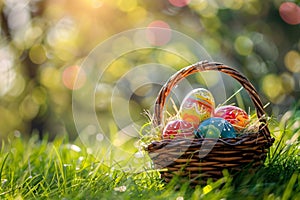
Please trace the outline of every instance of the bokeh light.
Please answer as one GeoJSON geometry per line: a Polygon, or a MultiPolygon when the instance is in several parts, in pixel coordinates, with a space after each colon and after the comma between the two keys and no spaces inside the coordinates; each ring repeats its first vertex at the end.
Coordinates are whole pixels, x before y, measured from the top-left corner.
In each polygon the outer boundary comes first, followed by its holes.
{"type": "Polygon", "coordinates": [[[22,118],[27,121],[28,120],[33,119],[38,113],[39,109],[39,105],[35,102],[31,96],[32,95],[29,95],[25,97],[25,98],[22,102],[19,109],[20,109],[20,113],[22,114],[22,118]]]}
{"type": "Polygon", "coordinates": [[[12,88],[16,75],[15,71],[13,67],[14,63],[14,59],[12,53],[8,47],[0,47],[0,96],[2,96],[4,95],[12,88]]]}
{"type": "Polygon", "coordinates": [[[182,7],[187,6],[190,2],[192,0],[169,0],[170,3],[174,6],[178,7],[182,7]]]}
{"type": "Polygon", "coordinates": [[[282,73],[280,77],[281,79],[282,84],[284,88],[284,93],[287,94],[293,92],[295,89],[295,84],[296,84],[294,79],[292,75],[290,73],[286,72],[282,73]]]}
{"type": "Polygon", "coordinates": [[[162,51],[158,53],[157,57],[157,61],[160,63],[164,64],[168,64],[170,66],[174,66],[174,67],[179,65],[181,62],[179,61],[182,61],[180,57],[177,55],[169,52],[163,51],[162,51]]]}
{"type": "Polygon", "coordinates": [[[268,74],[263,78],[262,87],[263,90],[266,95],[272,102],[276,103],[278,100],[279,97],[281,101],[282,100],[280,97],[284,89],[283,87],[282,80],[278,75],[274,74],[268,74]]]}
{"type": "Polygon", "coordinates": [[[285,56],[284,61],[286,68],[292,72],[296,73],[299,72],[300,72],[300,53],[294,50],[292,50],[288,52],[285,56]]]}
{"type": "Polygon", "coordinates": [[[148,28],[146,34],[146,36],[150,44],[156,46],[162,46],[166,44],[170,41],[171,37],[171,32],[169,24],[164,21],[158,20],[150,23],[147,27],[148,28]]]}
{"type": "Polygon", "coordinates": [[[262,8],[263,3],[262,5],[261,1],[257,0],[249,0],[251,1],[246,1],[246,3],[244,5],[244,10],[248,13],[254,15],[256,15],[261,12],[261,11],[263,7],[262,8]]]}
{"type": "Polygon", "coordinates": [[[300,7],[296,4],[293,2],[284,2],[280,5],[279,12],[279,13],[282,19],[287,23],[293,25],[300,24],[300,7]]]}
{"type": "MultiPolygon", "coordinates": [[[[108,60],[113,60],[106,69],[99,84],[95,89],[95,104],[98,117],[107,126],[106,133],[110,130],[111,107],[110,100],[114,86],[128,71],[142,64],[153,63],[170,66],[176,71],[188,65],[190,60],[197,60],[199,53],[189,44],[176,40],[173,29],[190,37],[207,51],[213,60],[232,65],[245,74],[257,89],[265,102],[271,102],[270,114],[283,113],[292,106],[299,103],[300,73],[300,48],[299,33],[300,14],[298,1],[267,0],[263,2],[258,0],[245,1],[241,0],[192,0],[139,1],[135,0],[84,0],[80,1],[66,0],[62,1],[56,0],[33,1],[23,0],[5,0],[0,3],[1,16],[0,65],[0,91],[1,105],[0,138],[16,130],[26,134],[32,133],[35,128],[43,128],[45,133],[55,135],[62,132],[77,134],[72,128],[72,91],[84,88],[90,80],[78,64],[88,56],[92,49],[112,36],[123,31],[138,28],[147,27],[147,31],[136,31],[134,38],[120,37],[112,43],[107,52],[103,52],[103,64],[108,60]],[[133,46],[148,46],[152,48],[139,50],[127,56],[118,55],[133,46]],[[31,127],[39,121],[38,127],[31,127]],[[171,51],[183,53],[178,55],[171,51]],[[166,47],[170,51],[163,51],[166,47]]],[[[141,76],[130,78],[125,81],[128,91],[132,93],[129,104],[133,119],[139,120],[141,109],[150,108],[155,99],[159,85],[139,85],[144,81],[148,81],[158,74],[141,74],[141,76]]],[[[196,75],[190,79],[194,85],[205,82],[200,76],[196,75]]],[[[216,85],[213,75],[207,74],[209,84],[216,85]]],[[[104,140],[105,133],[99,134],[100,141],[104,140]]],[[[227,93],[231,91],[231,85],[226,85],[227,93]]],[[[97,68],[99,63],[90,63],[97,68]]]]}
{"type": "Polygon", "coordinates": [[[113,88],[110,84],[105,83],[101,83],[97,85],[95,93],[95,106],[98,112],[99,111],[105,111],[110,110],[111,99],[113,88]]]}
{"type": "Polygon", "coordinates": [[[214,17],[206,17],[208,18],[203,18],[201,21],[205,29],[209,32],[214,32],[219,31],[217,30],[221,27],[221,23],[219,19],[220,18],[214,17]]]}
{"type": "Polygon", "coordinates": [[[118,1],[118,5],[119,9],[125,12],[130,12],[134,10],[137,7],[138,3],[137,5],[137,0],[118,0],[117,3],[118,1]]]}
{"type": "Polygon", "coordinates": [[[45,47],[42,45],[35,45],[33,46],[32,46],[29,52],[29,56],[32,62],[36,64],[41,64],[46,61],[47,58],[46,53],[47,55],[45,47]]]}
{"type": "Polygon", "coordinates": [[[60,88],[60,74],[59,70],[52,66],[47,66],[46,68],[45,66],[41,72],[40,76],[40,80],[41,84],[42,84],[47,88],[52,90],[56,90],[60,88]]]}
{"type": "Polygon", "coordinates": [[[212,17],[216,17],[216,16],[218,12],[218,5],[213,1],[203,0],[200,4],[200,6],[196,6],[198,9],[197,10],[199,14],[203,17],[211,18],[212,17]]]}
{"type": "Polygon", "coordinates": [[[245,36],[241,36],[237,37],[237,38],[234,43],[234,47],[237,52],[241,55],[247,56],[248,55],[252,53],[253,47],[253,43],[251,39],[249,37],[245,36]]]}
{"type": "Polygon", "coordinates": [[[208,6],[208,2],[205,0],[200,1],[196,2],[192,1],[189,6],[196,12],[200,14],[201,14],[202,11],[208,6]]]}
{"type": "Polygon", "coordinates": [[[224,5],[225,6],[228,8],[235,10],[237,10],[241,8],[243,4],[244,1],[242,0],[225,0],[227,1],[222,1],[222,2],[224,5]]]}
{"type": "MultiPolygon", "coordinates": [[[[10,98],[17,98],[23,93],[26,86],[26,83],[24,77],[22,76],[18,73],[16,73],[15,80],[14,78],[13,85],[9,91],[10,92],[5,95],[12,97],[10,98]]],[[[0,79],[1,80],[2,80],[4,79],[0,79]]],[[[1,72],[0,74],[2,74],[1,72]]]]}
{"type": "Polygon", "coordinates": [[[81,88],[85,83],[86,79],[86,75],[84,71],[79,66],[75,65],[76,66],[70,66],[64,69],[62,76],[62,79],[65,86],[66,87],[69,89],[74,90],[81,88]]]}
{"type": "MultiPolygon", "coordinates": [[[[130,67],[130,63],[127,59],[121,58],[120,58],[111,63],[111,64],[106,71],[106,72],[103,78],[105,80],[103,81],[112,82],[117,81],[123,74],[127,72],[130,67]]],[[[120,45],[119,43],[118,45],[120,45]]]]}

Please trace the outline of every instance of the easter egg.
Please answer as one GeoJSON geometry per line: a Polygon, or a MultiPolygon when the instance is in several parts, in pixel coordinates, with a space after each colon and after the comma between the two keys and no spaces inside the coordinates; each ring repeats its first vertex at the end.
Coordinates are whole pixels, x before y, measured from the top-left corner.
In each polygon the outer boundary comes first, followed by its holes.
{"type": "Polygon", "coordinates": [[[180,120],[175,120],[168,122],[163,131],[163,138],[165,139],[184,138],[194,138],[194,133],[193,135],[194,128],[192,124],[183,120],[179,119],[180,120]]]}
{"type": "Polygon", "coordinates": [[[191,92],[187,94],[182,103],[179,110],[179,114],[181,118],[182,119],[191,123],[192,123],[195,128],[197,128],[201,121],[211,117],[214,111],[215,106],[215,102],[213,97],[211,93],[206,89],[202,88],[198,88],[191,91],[191,92]]]}
{"type": "Polygon", "coordinates": [[[236,133],[234,128],[229,122],[222,118],[214,117],[210,118],[205,120],[206,121],[201,122],[199,126],[195,132],[196,137],[201,138],[205,137],[216,138],[220,137],[223,138],[232,138],[236,137],[236,133]],[[216,131],[218,130],[219,132],[216,131]]]}
{"type": "Polygon", "coordinates": [[[246,128],[250,121],[248,114],[242,109],[238,107],[229,105],[225,106],[222,106],[215,109],[215,111],[214,116],[223,118],[233,125],[236,131],[240,131],[246,128]]]}
{"type": "Polygon", "coordinates": [[[209,125],[205,126],[200,126],[199,129],[198,129],[194,132],[196,137],[199,138],[218,138],[222,135],[221,134],[220,130],[213,125],[209,125]]]}

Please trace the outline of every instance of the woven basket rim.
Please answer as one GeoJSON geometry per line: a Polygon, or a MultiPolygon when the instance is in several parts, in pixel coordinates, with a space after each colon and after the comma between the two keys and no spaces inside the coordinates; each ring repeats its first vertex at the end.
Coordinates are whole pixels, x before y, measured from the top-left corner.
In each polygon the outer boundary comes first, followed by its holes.
{"type": "MultiPolygon", "coordinates": [[[[183,144],[181,143],[185,143],[189,146],[198,146],[202,144],[204,142],[213,142],[224,145],[225,146],[230,146],[232,147],[240,145],[248,146],[252,146],[255,139],[253,138],[256,138],[258,143],[258,139],[264,136],[263,135],[262,133],[252,133],[254,134],[249,134],[234,138],[182,138],[170,139],[166,139],[159,141],[153,141],[149,144],[147,146],[145,149],[147,151],[152,151],[151,148],[155,147],[155,149],[159,149],[164,147],[167,146],[170,148],[175,147],[173,148],[177,148],[179,143],[181,145],[183,144]]],[[[271,142],[266,141],[264,145],[267,149],[269,147],[273,144],[274,140],[273,138],[271,142]]]]}

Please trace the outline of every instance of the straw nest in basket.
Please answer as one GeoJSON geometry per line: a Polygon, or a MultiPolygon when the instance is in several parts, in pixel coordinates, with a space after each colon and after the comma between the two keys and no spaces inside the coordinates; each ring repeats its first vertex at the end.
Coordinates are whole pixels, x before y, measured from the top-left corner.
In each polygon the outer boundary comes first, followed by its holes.
{"type": "Polygon", "coordinates": [[[161,170],[161,176],[168,183],[175,175],[183,178],[189,180],[192,185],[203,184],[210,178],[216,180],[223,176],[222,172],[225,168],[232,174],[240,171],[247,167],[254,169],[262,165],[266,157],[268,150],[274,141],[270,134],[267,124],[266,115],[261,101],[253,85],[249,82],[247,78],[234,69],[221,63],[203,61],[192,65],[182,69],[173,75],[165,84],[161,89],[157,97],[155,105],[155,110],[152,122],[153,130],[159,132],[160,137],[151,142],[146,148],[146,150],[153,162],[155,168],[161,170]],[[218,71],[228,75],[237,80],[247,92],[255,107],[256,111],[257,120],[252,120],[245,117],[242,119],[234,119],[237,121],[230,121],[230,116],[224,116],[224,112],[217,113],[218,108],[214,109],[214,103],[209,94],[204,90],[198,90],[197,92],[203,95],[187,97],[183,101],[184,106],[180,108],[178,115],[180,119],[174,120],[163,126],[163,112],[166,100],[172,89],[176,85],[183,79],[188,76],[195,73],[210,70],[218,71]],[[184,108],[190,109],[194,107],[195,113],[189,110],[185,112],[184,108]],[[199,114],[199,110],[202,115],[192,116],[199,114]]]}

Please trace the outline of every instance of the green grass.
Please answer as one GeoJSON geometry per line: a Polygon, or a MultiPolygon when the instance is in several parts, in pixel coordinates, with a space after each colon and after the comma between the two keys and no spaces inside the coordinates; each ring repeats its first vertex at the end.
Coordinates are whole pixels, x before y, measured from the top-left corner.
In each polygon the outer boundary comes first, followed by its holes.
{"type": "Polygon", "coordinates": [[[67,139],[57,138],[51,142],[46,139],[41,141],[34,136],[27,140],[19,136],[14,136],[2,143],[0,151],[0,199],[178,199],[254,199],[300,199],[300,162],[299,154],[300,150],[299,133],[300,111],[294,111],[288,119],[281,122],[271,121],[270,127],[277,140],[270,150],[265,166],[253,174],[241,174],[233,179],[225,173],[224,178],[216,182],[211,182],[204,186],[198,186],[193,189],[184,184],[180,188],[174,189],[178,182],[174,181],[167,185],[162,182],[157,171],[146,170],[139,172],[132,170],[123,170],[117,167],[118,162],[109,167],[88,153],[84,146],[78,142],[70,143],[67,139]]]}

